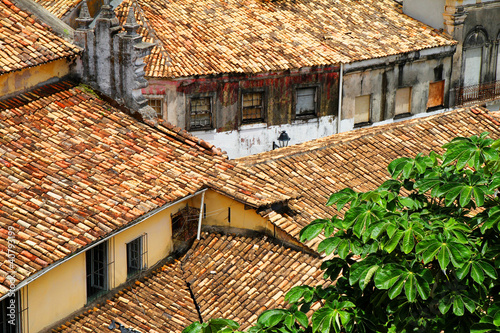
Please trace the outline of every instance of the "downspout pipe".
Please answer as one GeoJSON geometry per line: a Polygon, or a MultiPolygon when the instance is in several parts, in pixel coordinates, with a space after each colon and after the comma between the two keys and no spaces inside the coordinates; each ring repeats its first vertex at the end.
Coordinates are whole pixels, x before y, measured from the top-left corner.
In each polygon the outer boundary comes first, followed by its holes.
{"type": "Polygon", "coordinates": [[[197,235],[197,240],[200,240],[201,232],[202,216],[203,218],[204,204],[205,192],[203,192],[201,198],[200,210],[199,217],[197,235]]]}
{"type": "Polygon", "coordinates": [[[341,113],[342,107],[343,85],[343,63],[340,63],[340,68],[339,87],[338,109],[337,122],[337,134],[341,132],[341,121],[342,111],[341,113]]]}

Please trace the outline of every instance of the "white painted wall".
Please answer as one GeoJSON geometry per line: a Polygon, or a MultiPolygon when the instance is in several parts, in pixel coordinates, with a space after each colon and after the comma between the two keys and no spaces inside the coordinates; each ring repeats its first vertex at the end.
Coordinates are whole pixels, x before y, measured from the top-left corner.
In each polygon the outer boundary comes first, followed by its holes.
{"type": "Polygon", "coordinates": [[[278,126],[268,126],[264,123],[247,125],[242,125],[239,131],[217,132],[215,130],[207,131],[193,131],[192,134],[206,141],[211,143],[227,152],[229,158],[232,159],[246,156],[272,150],[273,145],[273,141],[278,144],[277,138],[282,131],[286,131],[290,138],[289,145],[296,144],[315,139],[331,135],[336,133],[337,124],[335,116],[326,116],[324,117],[305,120],[297,120],[291,123],[278,126]]]}

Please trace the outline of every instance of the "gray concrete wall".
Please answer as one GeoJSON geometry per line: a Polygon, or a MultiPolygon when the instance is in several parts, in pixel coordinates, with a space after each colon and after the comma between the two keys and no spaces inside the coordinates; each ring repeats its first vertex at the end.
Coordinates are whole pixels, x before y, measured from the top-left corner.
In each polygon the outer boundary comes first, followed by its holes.
{"type": "Polygon", "coordinates": [[[442,29],[444,26],[444,21],[443,16],[446,0],[403,0],[403,12],[408,15],[437,29],[442,29]]]}
{"type": "MultiPolygon", "coordinates": [[[[394,118],[395,114],[395,100],[397,88],[411,87],[411,114],[427,113],[427,103],[430,83],[441,80],[436,76],[442,67],[442,78],[445,82],[444,108],[447,106],[449,85],[452,69],[452,60],[451,55],[441,58],[427,58],[389,64],[374,68],[370,68],[344,73],[342,112],[342,120],[354,119],[355,97],[365,95],[371,95],[371,102],[370,119],[372,124],[394,118]]],[[[348,130],[355,122],[344,122],[342,131],[348,130]]]]}

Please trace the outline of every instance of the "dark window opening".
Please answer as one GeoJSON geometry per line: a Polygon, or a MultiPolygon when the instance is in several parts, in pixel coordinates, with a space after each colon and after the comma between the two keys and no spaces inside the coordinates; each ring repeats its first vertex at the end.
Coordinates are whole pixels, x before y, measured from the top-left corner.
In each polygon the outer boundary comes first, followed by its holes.
{"type": "Polygon", "coordinates": [[[90,302],[102,295],[107,291],[108,287],[107,279],[108,277],[107,267],[108,263],[107,244],[108,243],[104,242],[87,251],[86,254],[86,268],[87,276],[86,280],[87,288],[87,301],[90,302]]]}
{"type": "Polygon", "coordinates": [[[243,123],[256,122],[263,121],[263,92],[255,92],[251,93],[242,93],[242,119],[243,123]]]}
{"type": "Polygon", "coordinates": [[[172,227],[172,237],[175,249],[181,251],[185,248],[188,248],[191,242],[196,238],[200,211],[198,208],[186,206],[178,211],[177,213],[171,215],[172,227]]]}
{"type": "Polygon", "coordinates": [[[204,97],[202,98],[192,98],[190,104],[190,130],[212,129],[212,116],[211,97],[204,97]]]}
{"type": "Polygon", "coordinates": [[[126,244],[127,256],[127,276],[129,277],[145,269],[146,269],[145,250],[145,245],[144,235],[137,238],[126,244]]]}

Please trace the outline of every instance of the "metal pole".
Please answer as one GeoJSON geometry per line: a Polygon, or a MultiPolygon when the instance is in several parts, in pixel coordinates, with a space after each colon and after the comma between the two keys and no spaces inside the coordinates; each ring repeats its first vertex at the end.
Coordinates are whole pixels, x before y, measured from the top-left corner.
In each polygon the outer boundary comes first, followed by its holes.
{"type": "Polygon", "coordinates": [[[198,226],[197,236],[197,240],[200,240],[201,232],[201,225],[203,214],[204,206],[204,202],[205,192],[203,192],[202,195],[200,209],[199,219],[198,226]]]}
{"type": "Polygon", "coordinates": [[[337,126],[337,133],[338,135],[341,131],[341,113],[342,105],[343,85],[343,63],[341,63],[340,65],[340,69],[339,88],[339,98],[338,107],[337,126]]]}

